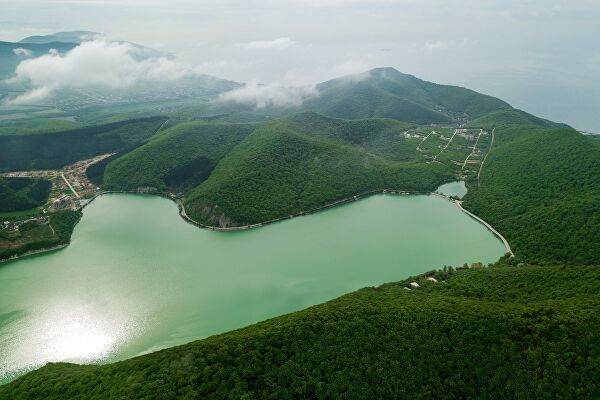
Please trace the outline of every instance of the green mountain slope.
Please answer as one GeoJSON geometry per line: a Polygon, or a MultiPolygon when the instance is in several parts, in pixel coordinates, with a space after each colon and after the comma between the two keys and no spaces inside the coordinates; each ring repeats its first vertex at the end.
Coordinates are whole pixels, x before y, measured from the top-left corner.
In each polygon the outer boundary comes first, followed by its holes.
{"type": "Polygon", "coordinates": [[[80,128],[74,130],[26,135],[18,135],[0,136],[0,172],[23,170],[46,169],[57,169],[69,164],[105,153],[112,152],[119,152],[126,148],[139,145],[154,135],[166,120],[166,117],[151,117],[148,118],[129,120],[102,125],[80,128]]]}
{"type": "Polygon", "coordinates": [[[320,96],[306,101],[305,108],[333,117],[353,119],[360,118],[382,117],[418,123],[443,122],[476,118],[492,111],[511,108],[508,104],[498,99],[475,92],[461,87],[441,85],[421,80],[411,75],[403,74],[393,68],[377,68],[362,74],[339,78],[316,85],[320,96]]]}
{"type": "Polygon", "coordinates": [[[312,113],[303,113],[264,124],[219,162],[211,176],[185,199],[186,208],[191,217],[208,224],[223,226],[259,223],[310,210],[328,203],[368,191],[387,188],[400,190],[421,191],[431,190],[445,180],[451,179],[449,171],[442,165],[427,165],[420,162],[420,156],[411,145],[407,144],[401,133],[406,125],[393,121],[373,120],[345,121],[328,118],[312,113]]]}
{"type": "Polygon", "coordinates": [[[600,285],[599,266],[565,268],[561,266],[533,267],[498,266],[436,274],[446,282],[431,283],[420,278],[421,288],[406,291],[404,283],[387,284],[377,288],[366,288],[327,303],[218,336],[109,365],[81,366],[61,363],[48,365],[0,388],[0,397],[15,399],[90,399],[123,398],[151,399],[196,398],[474,398],[512,399],[517,398],[595,398],[600,392],[600,300],[597,295],[600,285]]]}
{"type": "Polygon", "coordinates": [[[417,143],[408,141],[402,134],[410,125],[396,121],[375,119],[348,121],[329,118],[310,112],[306,112],[281,119],[257,124],[231,124],[215,122],[193,122],[176,125],[158,135],[144,145],[107,164],[103,183],[110,189],[134,189],[145,187],[184,193],[187,212],[192,218],[211,225],[222,226],[259,223],[312,209],[343,198],[372,190],[387,188],[416,191],[429,191],[452,176],[444,165],[426,165],[415,148],[417,143]]]}
{"type": "Polygon", "coordinates": [[[0,212],[7,212],[27,210],[43,205],[47,200],[49,196],[51,188],[51,183],[47,180],[24,178],[0,178],[0,212]]]}
{"type": "Polygon", "coordinates": [[[544,262],[555,261],[579,263],[600,263],[600,152],[587,137],[570,128],[555,128],[556,124],[543,120],[528,118],[537,125],[521,123],[523,115],[518,113],[508,115],[503,113],[486,117],[483,123],[489,128],[496,126],[494,144],[484,165],[480,178],[480,188],[475,181],[470,186],[464,205],[490,223],[506,237],[517,254],[530,262],[544,262]]]}
{"type": "Polygon", "coordinates": [[[257,127],[253,125],[190,122],[177,125],[165,131],[148,143],[109,164],[105,172],[104,182],[109,188],[122,189],[133,189],[146,186],[164,190],[168,188],[179,190],[193,188],[202,182],[212,171],[217,162],[257,127]]]}
{"type": "Polygon", "coordinates": [[[285,125],[297,132],[319,138],[326,138],[360,146],[372,153],[398,161],[422,161],[422,157],[415,149],[414,142],[407,141],[402,135],[404,131],[415,126],[414,124],[400,122],[395,120],[377,119],[351,120],[334,119],[312,112],[305,112],[286,117],[285,125]]]}

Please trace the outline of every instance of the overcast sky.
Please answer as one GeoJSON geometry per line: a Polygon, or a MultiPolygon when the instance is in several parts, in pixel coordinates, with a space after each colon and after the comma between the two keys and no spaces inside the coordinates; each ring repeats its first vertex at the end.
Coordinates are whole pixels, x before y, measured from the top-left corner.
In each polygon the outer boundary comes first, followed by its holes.
{"type": "Polygon", "coordinates": [[[502,98],[514,106],[554,120],[569,123],[577,128],[600,131],[600,0],[500,0],[496,1],[474,0],[245,0],[0,0],[0,40],[15,41],[25,36],[71,30],[86,30],[102,32],[113,38],[131,41],[175,54],[178,59],[210,74],[239,81],[291,84],[309,84],[344,74],[359,72],[378,66],[392,66],[403,72],[436,82],[461,85],[502,98]]]}

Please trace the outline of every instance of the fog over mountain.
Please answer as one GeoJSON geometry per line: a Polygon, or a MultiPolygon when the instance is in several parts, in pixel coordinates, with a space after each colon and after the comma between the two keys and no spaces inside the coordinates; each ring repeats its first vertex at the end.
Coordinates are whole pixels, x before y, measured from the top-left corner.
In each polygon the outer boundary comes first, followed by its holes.
{"type": "Polygon", "coordinates": [[[106,33],[105,40],[115,39],[133,42],[168,53],[175,54],[186,70],[191,70],[241,82],[286,86],[312,85],[337,76],[364,71],[374,67],[387,66],[436,82],[461,85],[502,98],[515,106],[551,119],[565,122],[581,129],[600,131],[600,123],[596,115],[600,97],[600,49],[597,43],[600,32],[597,22],[600,17],[600,4],[592,0],[572,2],[534,0],[526,2],[493,0],[484,2],[469,0],[450,2],[438,0],[369,0],[287,1],[257,0],[250,4],[236,0],[198,2],[189,0],[162,1],[114,0],[27,0],[2,4],[1,40],[16,42],[26,37],[71,30],[82,30],[106,33]]]}

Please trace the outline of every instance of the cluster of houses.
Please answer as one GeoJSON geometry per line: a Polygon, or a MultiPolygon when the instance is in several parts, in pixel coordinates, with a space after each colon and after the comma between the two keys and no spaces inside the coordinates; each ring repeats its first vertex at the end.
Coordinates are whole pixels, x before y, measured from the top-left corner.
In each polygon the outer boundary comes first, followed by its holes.
{"type": "Polygon", "coordinates": [[[404,138],[409,139],[413,138],[422,140],[424,137],[425,136],[415,133],[411,133],[408,131],[404,131],[402,135],[403,135],[404,138]]]}
{"type": "Polygon", "coordinates": [[[69,195],[63,194],[59,196],[59,197],[52,201],[52,203],[50,207],[52,210],[59,210],[67,208],[71,205],[71,198],[69,195]]]}
{"type": "Polygon", "coordinates": [[[1,225],[0,224],[0,229],[4,230],[8,235],[9,237],[14,236],[18,236],[21,227],[27,224],[33,223],[40,224],[44,224],[49,222],[49,218],[46,216],[37,216],[31,217],[23,220],[9,221],[3,221],[1,225]]]}

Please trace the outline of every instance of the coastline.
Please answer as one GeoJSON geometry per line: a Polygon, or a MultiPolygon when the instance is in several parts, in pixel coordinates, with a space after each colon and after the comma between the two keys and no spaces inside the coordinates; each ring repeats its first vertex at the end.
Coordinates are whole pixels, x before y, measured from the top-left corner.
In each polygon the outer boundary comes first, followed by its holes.
{"type": "MultiPolygon", "coordinates": [[[[437,192],[406,191],[387,189],[379,189],[361,193],[319,206],[306,211],[301,211],[297,213],[259,223],[229,227],[222,227],[207,225],[194,220],[188,216],[183,203],[181,199],[169,193],[163,192],[158,192],[150,193],[137,190],[126,191],[110,190],[99,192],[92,197],[83,205],[77,211],[81,211],[99,197],[106,194],[141,194],[159,196],[171,200],[177,204],[179,216],[188,223],[200,228],[215,231],[242,231],[261,227],[297,217],[313,214],[324,210],[358,200],[364,197],[379,194],[404,195],[425,195],[437,197],[452,202],[451,198],[445,195],[437,192]]],[[[512,257],[515,257],[507,240],[497,231],[490,225],[482,219],[461,206],[462,201],[454,200],[456,206],[463,212],[483,225],[502,241],[508,254],[512,257]]],[[[12,256],[6,259],[0,260],[0,264],[38,254],[59,250],[66,247],[70,244],[70,239],[68,243],[41,249],[31,251],[18,255],[12,256]]]]}
{"type": "Polygon", "coordinates": [[[71,243],[70,242],[54,246],[26,252],[18,255],[14,255],[8,258],[4,259],[0,259],[0,264],[6,263],[34,255],[56,251],[67,247],[71,243]]]}
{"type": "Polygon", "coordinates": [[[377,194],[408,195],[429,195],[429,192],[405,191],[386,189],[378,189],[376,190],[364,192],[316,207],[306,211],[302,211],[282,217],[254,224],[250,224],[231,227],[222,227],[207,225],[194,220],[188,216],[183,203],[178,199],[174,199],[168,196],[164,196],[172,199],[177,203],[179,210],[179,215],[187,222],[201,228],[216,231],[240,231],[257,228],[267,225],[283,221],[297,217],[313,214],[317,212],[358,200],[365,196],[369,196],[377,194]]]}
{"type": "Polygon", "coordinates": [[[455,203],[458,208],[471,217],[479,222],[483,225],[502,241],[505,247],[507,253],[512,257],[515,257],[508,242],[503,236],[488,223],[478,216],[467,210],[462,207],[462,201],[458,200],[455,200],[455,203]]]}

